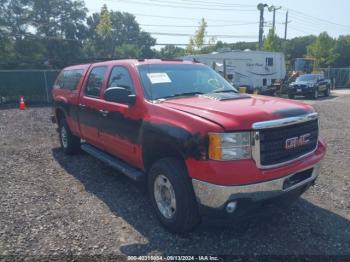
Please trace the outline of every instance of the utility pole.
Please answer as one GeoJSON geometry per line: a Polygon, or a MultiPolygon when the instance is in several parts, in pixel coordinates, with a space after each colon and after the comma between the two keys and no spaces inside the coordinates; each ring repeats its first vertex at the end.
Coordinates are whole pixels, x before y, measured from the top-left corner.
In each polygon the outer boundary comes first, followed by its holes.
{"type": "Polygon", "coordinates": [[[287,31],[288,23],[292,22],[290,21],[288,21],[288,10],[286,13],[286,19],[284,25],[285,23],[285,29],[284,40],[288,39],[287,38],[287,31]]]}
{"type": "Polygon", "coordinates": [[[282,8],[281,6],[279,7],[271,6],[267,9],[271,12],[273,12],[273,22],[272,31],[274,35],[275,33],[275,18],[276,10],[278,10],[282,8]]]}
{"type": "Polygon", "coordinates": [[[263,35],[264,19],[264,8],[268,6],[269,5],[265,4],[259,3],[257,7],[257,8],[260,12],[260,16],[259,29],[259,47],[260,51],[262,49],[263,41],[263,35]]]}

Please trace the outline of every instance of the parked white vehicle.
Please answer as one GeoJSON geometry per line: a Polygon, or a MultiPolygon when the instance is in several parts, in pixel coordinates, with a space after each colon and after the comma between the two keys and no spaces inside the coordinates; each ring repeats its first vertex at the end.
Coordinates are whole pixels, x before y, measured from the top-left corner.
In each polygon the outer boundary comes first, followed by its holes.
{"type": "Polygon", "coordinates": [[[255,51],[247,50],[243,51],[239,50],[229,51],[225,50],[225,51],[208,54],[191,55],[183,57],[184,60],[192,60],[194,59],[215,68],[215,70],[221,73],[226,73],[226,77],[236,86],[246,86],[249,91],[257,89],[263,91],[274,84],[278,80],[284,79],[286,75],[286,68],[284,54],[276,52],[255,51]]]}

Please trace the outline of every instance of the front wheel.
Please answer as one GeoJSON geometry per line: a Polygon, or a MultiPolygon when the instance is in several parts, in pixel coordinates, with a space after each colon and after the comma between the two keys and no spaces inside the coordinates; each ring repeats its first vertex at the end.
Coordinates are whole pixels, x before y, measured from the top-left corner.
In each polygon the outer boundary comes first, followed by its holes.
{"type": "Polygon", "coordinates": [[[62,119],[59,124],[59,133],[60,143],[63,150],[66,154],[73,154],[77,153],[80,149],[80,138],[73,135],[70,130],[68,126],[68,125],[64,119],[62,119]]]}
{"type": "Polygon", "coordinates": [[[312,99],[317,100],[319,95],[318,88],[315,88],[315,89],[312,95],[312,99]]]}
{"type": "Polygon", "coordinates": [[[152,205],[159,220],[170,232],[178,233],[182,233],[190,231],[200,222],[200,218],[197,204],[192,185],[184,165],[181,161],[175,158],[165,158],[156,162],[152,167],[149,173],[148,180],[148,189],[152,205]]]}
{"type": "Polygon", "coordinates": [[[327,86],[326,90],[325,90],[324,94],[326,97],[330,96],[330,86],[327,86]]]}

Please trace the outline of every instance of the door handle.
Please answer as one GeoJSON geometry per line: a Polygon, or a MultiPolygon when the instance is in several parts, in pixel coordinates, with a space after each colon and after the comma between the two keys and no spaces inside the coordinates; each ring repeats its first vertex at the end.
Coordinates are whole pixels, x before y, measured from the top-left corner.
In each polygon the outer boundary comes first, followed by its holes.
{"type": "Polygon", "coordinates": [[[86,107],[86,105],[85,104],[81,104],[80,102],[79,106],[81,109],[85,109],[86,107]]]}
{"type": "Polygon", "coordinates": [[[104,117],[108,115],[107,114],[110,112],[105,110],[100,109],[99,111],[104,117]]]}

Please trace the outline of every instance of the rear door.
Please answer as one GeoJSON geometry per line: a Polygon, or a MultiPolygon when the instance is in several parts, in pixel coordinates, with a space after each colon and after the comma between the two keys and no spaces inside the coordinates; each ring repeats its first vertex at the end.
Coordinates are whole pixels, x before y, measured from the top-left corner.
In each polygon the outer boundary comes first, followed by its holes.
{"type": "MultiPolygon", "coordinates": [[[[137,112],[137,106],[135,105],[130,106],[126,104],[104,101],[102,108],[103,112],[103,123],[101,127],[101,140],[106,151],[118,157],[131,164],[137,165],[138,161],[137,159],[138,149],[136,142],[138,136],[142,119],[135,119],[133,116],[141,115],[141,112],[137,112]]],[[[129,70],[126,66],[116,65],[111,69],[107,84],[106,89],[113,87],[122,87],[130,90],[131,94],[135,94],[134,82],[133,81],[129,70]]]]}
{"type": "Polygon", "coordinates": [[[84,84],[83,90],[81,91],[79,103],[79,125],[82,138],[86,140],[89,143],[103,149],[103,144],[100,137],[99,126],[101,125],[102,117],[101,111],[103,102],[101,99],[101,91],[106,83],[105,78],[108,66],[95,66],[90,69],[87,79],[84,84]]]}
{"type": "Polygon", "coordinates": [[[61,72],[55,83],[53,87],[55,92],[53,92],[55,99],[54,99],[56,107],[61,107],[65,111],[66,115],[66,120],[69,126],[69,127],[73,134],[78,135],[79,133],[77,115],[77,108],[78,100],[79,96],[77,88],[82,83],[83,79],[85,68],[74,68],[70,69],[66,69],[61,72]]]}

